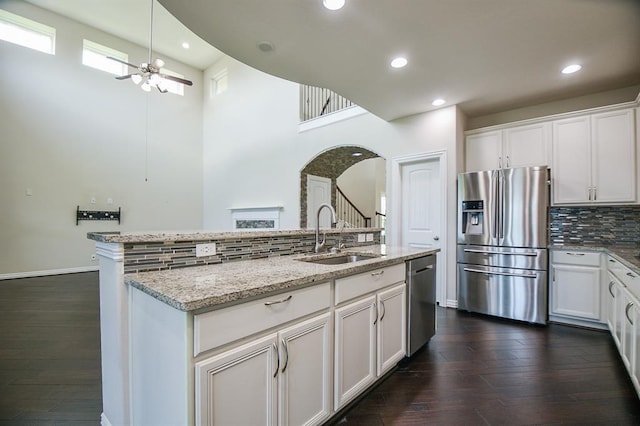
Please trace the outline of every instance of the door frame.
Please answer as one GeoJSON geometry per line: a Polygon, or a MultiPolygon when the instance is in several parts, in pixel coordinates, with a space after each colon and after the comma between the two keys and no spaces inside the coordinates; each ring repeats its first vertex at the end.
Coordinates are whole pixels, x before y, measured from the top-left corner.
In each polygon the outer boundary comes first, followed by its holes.
{"type": "Polygon", "coordinates": [[[391,182],[391,193],[390,214],[388,218],[389,229],[387,229],[389,241],[393,245],[399,245],[402,240],[402,167],[407,164],[437,160],[440,167],[439,175],[441,187],[441,194],[442,202],[440,207],[441,221],[441,248],[438,255],[441,259],[440,263],[442,271],[442,282],[437,283],[436,299],[440,306],[447,306],[447,278],[448,252],[448,227],[447,206],[448,202],[447,161],[447,150],[439,150],[430,152],[416,153],[392,158],[390,178],[391,182]]]}

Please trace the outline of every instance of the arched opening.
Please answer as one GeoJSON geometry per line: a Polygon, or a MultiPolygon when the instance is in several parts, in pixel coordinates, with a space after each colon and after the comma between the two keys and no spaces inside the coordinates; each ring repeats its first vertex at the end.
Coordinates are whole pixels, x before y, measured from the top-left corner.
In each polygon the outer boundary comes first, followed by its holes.
{"type": "Polygon", "coordinates": [[[309,200],[309,189],[308,184],[310,176],[322,178],[330,182],[330,204],[336,209],[337,219],[341,219],[355,227],[384,227],[384,207],[386,162],[384,158],[366,148],[351,145],[332,148],[319,154],[306,164],[300,173],[300,228],[306,228],[315,227],[315,222],[309,219],[309,200]],[[358,212],[354,212],[348,204],[355,206],[358,212]],[[362,219],[357,218],[362,214],[362,219]]]}

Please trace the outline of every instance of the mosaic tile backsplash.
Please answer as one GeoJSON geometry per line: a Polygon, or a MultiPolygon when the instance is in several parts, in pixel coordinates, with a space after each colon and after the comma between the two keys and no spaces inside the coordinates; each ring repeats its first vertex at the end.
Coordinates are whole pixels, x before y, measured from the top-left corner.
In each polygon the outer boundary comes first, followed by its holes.
{"type": "Polygon", "coordinates": [[[552,207],[550,211],[551,216],[550,239],[551,244],[604,245],[615,244],[621,246],[640,247],[640,206],[607,206],[605,207],[552,207]]]}
{"type": "MultiPolygon", "coordinates": [[[[258,237],[214,240],[206,241],[175,241],[132,243],[125,243],[124,273],[128,273],[171,269],[241,260],[246,260],[305,253],[312,253],[315,245],[315,235],[286,235],[274,237],[258,237]],[[195,244],[216,242],[216,255],[196,258],[195,253],[195,244]]],[[[380,231],[370,231],[374,236],[374,242],[358,243],[357,236],[361,231],[353,233],[346,231],[339,233],[326,233],[326,247],[334,247],[341,243],[346,247],[356,247],[360,245],[380,244],[380,231]]]]}

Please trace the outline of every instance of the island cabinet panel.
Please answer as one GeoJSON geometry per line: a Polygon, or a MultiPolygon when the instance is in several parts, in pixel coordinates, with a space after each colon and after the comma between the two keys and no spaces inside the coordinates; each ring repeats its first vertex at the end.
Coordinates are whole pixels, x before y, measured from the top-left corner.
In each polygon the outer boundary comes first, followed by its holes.
{"type": "Polygon", "coordinates": [[[607,296],[607,324],[613,339],[617,347],[621,347],[620,335],[621,327],[620,320],[621,318],[618,314],[618,300],[622,300],[622,289],[623,287],[619,280],[609,271],[608,273],[607,296]]]}
{"type": "MultiPolygon", "coordinates": [[[[193,415],[190,397],[193,387],[191,364],[189,322],[189,313],[177,310],[147,294],[135,288],[130,288],[131,307],[130,312],[130,344],[131,348],[130,365],[126,367],[131,373],[131,420],[123,421],[123,425],[192,424],[193,415]]],[[[121,369],[119,374],[125,374],[121,369]]]]}
{"type": "Polygon", "coordinates": [[[322,284],[267,297],[194,316],[194,357],[206,351],[302,317],[329,308],[331,301],[331,284],[327,282],[322,284]]]}

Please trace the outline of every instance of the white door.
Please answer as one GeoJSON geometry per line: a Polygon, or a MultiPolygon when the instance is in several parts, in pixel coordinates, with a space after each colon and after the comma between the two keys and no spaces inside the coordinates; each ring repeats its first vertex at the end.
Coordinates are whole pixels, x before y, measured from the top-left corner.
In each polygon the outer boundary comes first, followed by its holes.
{"type": "MultiPolygon", "coordinates": [[[[441,214],[443,205],[445,201],[442,192],[440,169],[440,158],[402,165],[401,175],[402,183],[402,229],[401,244],[413,247],[441,248],[442,222],[441,214]]],[[[445,265],[444,256],[441,251],[437,256],[437,279],[437,302],[444,304],[445,295],[444,271],[445,265]]]]}
{"type": "Polygon", "coordinates": [[[440,178],[440,163],[438,159],[407,164],[402,166],[402,244],[414,247],[440,247],[442,196],[440,178]]]}
{"type": "MultiPolygon", "coordinates": [[[[316,224],[316,216],[318,208],[322,203],[331,204],[331,179],[312,175],[307,175],[307,228],[315,228],[316,224]]],[[[331,218],[329,210],[325,208],[321,213],[320,218],[320,228],[331,228],[331,218]]]]}

